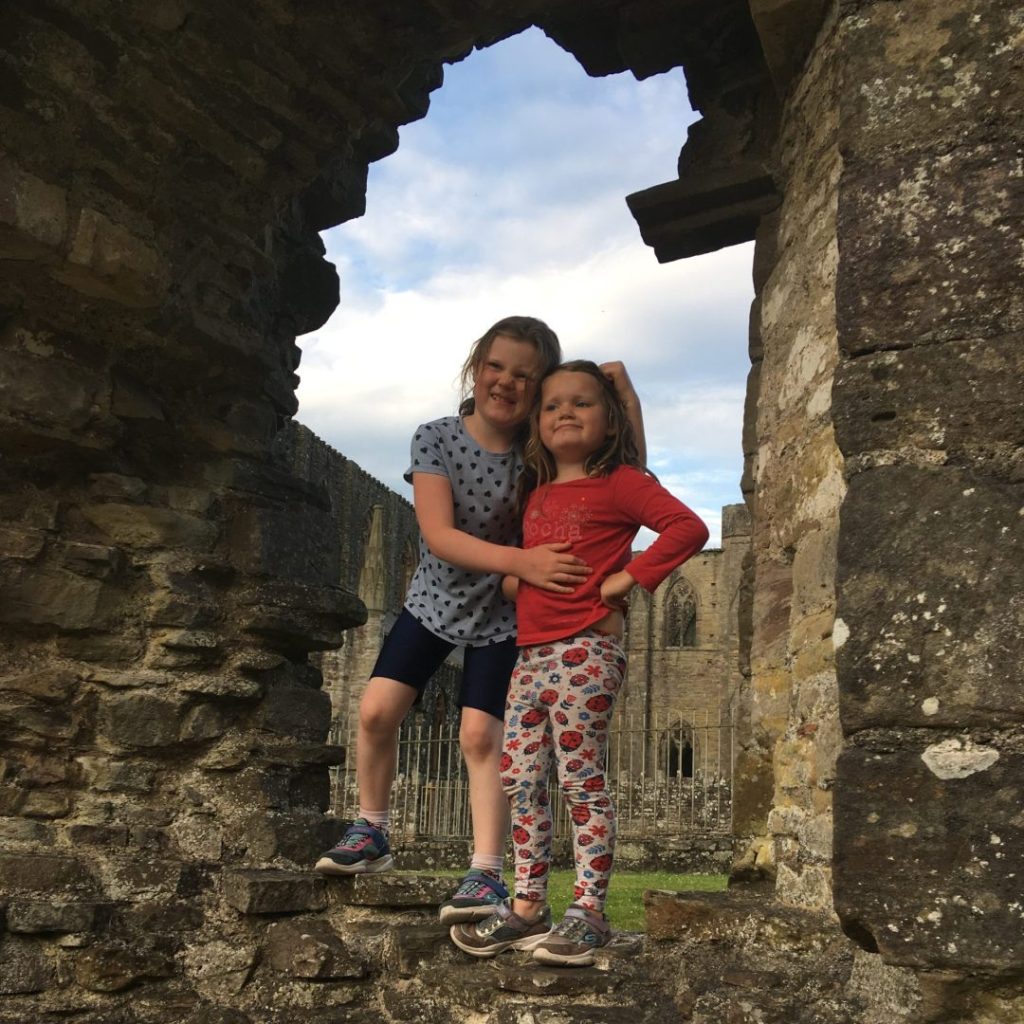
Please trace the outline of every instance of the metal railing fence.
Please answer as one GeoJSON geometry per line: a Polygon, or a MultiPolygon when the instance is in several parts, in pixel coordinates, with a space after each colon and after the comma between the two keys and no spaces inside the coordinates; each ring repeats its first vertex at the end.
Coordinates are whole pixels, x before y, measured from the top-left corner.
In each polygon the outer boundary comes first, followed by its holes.
{"type": "MultiPolygon", "coordinates": [[[[734,750],[734,724],[724,713],[655,711],[645,715],[624,714],[611,719],[606,777],[616,806],[619,839],[637,839],[690,835],[719,835],[731,833],[734,750]]],[[[457,722],[432,725],[416,714],[404,722],[399,737],[398,769],[391,796],[391,830],[396,839],[468,839],[471,835],[467,777],[459,746],[457,722]]],[[[357,815],[359,802],[354,764],[354,728],[347,734],[335,729],[331,740],[349,750],[348,766],[332,770],[332,809],[338,817],[349,820],[357,815]]],[[[569,835],[568,816],[554,779],[550,781],[556,833],[569,835]]]]}

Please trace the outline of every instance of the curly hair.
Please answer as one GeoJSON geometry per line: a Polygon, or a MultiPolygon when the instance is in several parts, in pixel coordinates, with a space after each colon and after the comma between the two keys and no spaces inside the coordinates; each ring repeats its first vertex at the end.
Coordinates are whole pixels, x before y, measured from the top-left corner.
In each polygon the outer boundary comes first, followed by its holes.
{"type": "Polygon", "coordinates": [[[557,474],[554,458],[541,442],[539,426],[544,381],[559,372],[584,373],[598,381],[600,399],[606,411],[608,422],[608,435],[599,448],[590,454],[584,462],[584,471],[588,477],[607,476],[620,465],[628,465],[649,473],[641,460],[634,430],[613,384],[592,360],[574,360],[557,365],[546,374],[537,390],[529,421],[529,434],[524,447],[524,468],[518,480],[517,502],[520,513],[524,511],[528,497],[533,490],[552,481],[557,474]]]}

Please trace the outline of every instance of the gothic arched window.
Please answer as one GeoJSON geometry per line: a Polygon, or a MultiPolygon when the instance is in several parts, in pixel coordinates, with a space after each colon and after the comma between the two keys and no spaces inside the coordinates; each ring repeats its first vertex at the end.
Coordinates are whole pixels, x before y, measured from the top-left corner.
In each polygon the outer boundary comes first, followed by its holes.
{"type": "Polygon", "coordinates": [[[694,754],[692,738],[688,730],[674,730],[666,733],[663,742],[663,749],[664,767],[667,778],[692,778],[694,770],[694,754]]]}
{"type": "Polygon", "coordinates": [[[673,586],[665,602],[664,639],[666,647],[697,647],[697,599],[693,586],[687,581],[681,578],[673,586]]]}

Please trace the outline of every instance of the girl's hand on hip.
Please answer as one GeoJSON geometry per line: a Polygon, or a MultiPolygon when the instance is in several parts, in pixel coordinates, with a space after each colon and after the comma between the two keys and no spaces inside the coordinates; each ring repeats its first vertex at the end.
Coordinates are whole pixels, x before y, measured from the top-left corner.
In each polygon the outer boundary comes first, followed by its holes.
{"type": "Polygon", "coordinates": [[[583,581],[593,571],[583,560],[569,553],[570,543],[549,543],[522,550],[520,558],[521,568],[515,575],[541,589],[557,593],[572,593],[576,586],[583,581]]]}
{"type": "Polygon", "coordinates": [[[628,596],[637,584],[636,580],[626,571],[622,570],[607,577],[600,586],[600,595],[603,603],[609,607],[625,612],[628,604],[628,596]]]}

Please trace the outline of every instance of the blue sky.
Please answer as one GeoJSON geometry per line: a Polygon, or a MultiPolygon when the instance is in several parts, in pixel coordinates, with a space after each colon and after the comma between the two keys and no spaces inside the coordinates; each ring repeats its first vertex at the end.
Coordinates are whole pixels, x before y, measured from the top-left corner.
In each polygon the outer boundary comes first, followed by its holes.
{"type": "Polygon", "coordinates": [[[329,258],[338,268],[342,286],[340,306],[324,328],[298,339],[303,351],[298,419],[397,492],[412,498],[401,474],[408,464],[409,440],[417,423],[455,412],[459,371],[473,340],[498,318],[513,314],[539,315],[558,332],[566,358],[623,359],[643,402],[651,467],[665,485],[705,518],[718,545],[721,505],[740,501],[742,405],[747,371],[747,318],[752,297],[750,244],[662,266],[641,240],[624,195],[676,177],[676,159],[693,119],[680,70],[639,82],[627,74],[592,80],[573,59],[537,30],[530,30],[445,68],[445,84],[433,93],[427,118],[401,128],[399,151],[370,168],[366,215],[323,234],[329,258]]]}

